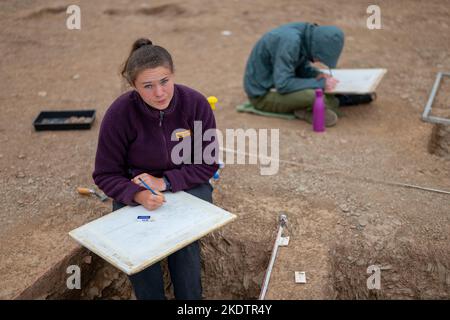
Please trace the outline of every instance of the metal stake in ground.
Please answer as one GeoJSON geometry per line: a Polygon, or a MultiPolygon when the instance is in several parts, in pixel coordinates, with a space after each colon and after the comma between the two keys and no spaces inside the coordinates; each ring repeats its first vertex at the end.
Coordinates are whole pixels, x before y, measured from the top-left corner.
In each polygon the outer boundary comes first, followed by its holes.
{"type": "Polygon", "coordinates": [[[264,300],[267,290],[273,266],[277,255],[278,247],[280,246],[282,238],[282,233],[284,228],[287,227],[287,217],[285,214],[281,214],[279,218],[279,227],[277,235],[273,249],[269,265],[267,269],[263,283],[262,289],[259,298],[259,300],[264,300]]]}
{"type": "Polygon", "coordinates": [[[436,79],[432,89],[428,100],[426,105],[422,116],[422,120],[424,121],[446,125],[450,125],[450,119],[443,118],[430,115],[432,111],[432,106],[434,102],[435,97],[438,91],[442,77],[446,76],[450,77],[450,73],[446,72],[439,72],[436,77],[436,79]]]}

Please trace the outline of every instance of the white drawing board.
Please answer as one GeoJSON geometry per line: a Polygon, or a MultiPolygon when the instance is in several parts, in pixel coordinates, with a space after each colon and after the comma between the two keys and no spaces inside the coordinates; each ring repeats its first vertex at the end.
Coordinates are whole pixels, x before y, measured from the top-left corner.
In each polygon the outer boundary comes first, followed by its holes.
{"type": "Polygon", "coordinates": [[[119,269],[130,275],[138,272],[209,233],[221,227],[235,219],[235,215],[185,192],[181,191],[176,193],[165,193],[166,203],[155,211],[149,211],[141,206],[132,207],[128,206],[113,212],[95,220],[69,232],[69,235],[82,245],[98,255],[119,269]],[[149,221],[142,221],[137,219],[138,216],[149,216],[149,221]]]}
{"type": "MultiPolygon", "coordinates": [[[[364,94],[371,93],[375,92],[376,88],[387,71],[386,69],[332,69],[332,76],[340,81],[339,82],[336,87],[331,93],[348,94],[364,94]]],[[[321,70],[321,72],[329,74],[329,70],[321,70]]]]}

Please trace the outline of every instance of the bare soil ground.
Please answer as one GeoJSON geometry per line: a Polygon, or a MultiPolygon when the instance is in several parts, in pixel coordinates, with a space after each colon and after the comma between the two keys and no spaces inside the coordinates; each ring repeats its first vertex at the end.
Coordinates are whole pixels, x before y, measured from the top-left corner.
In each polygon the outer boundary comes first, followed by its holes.
{"type": "MultiPolygon", "coordinates": [[[[79,1],[82,17],[81,30],[67,30],[65,6],[51,0],[0,2],[0,65],[2,77],[0,89],[0,193],[2,201],[0,212],[0,298],[7,299],[17,297],[78,246],[67,234],[70,230],[111,211],[111,203],[76,195],[76,186],[93,186],[91,177],[100,122],[108,106],[124,90],[118,71],[136,37],[146,36],[169,50],[174,56],[177,81],[219,98],[216,120],[219,128],[280,128],[280,159],[290,162],[281,162],[278,175],[261,176],[257,165],[226,165],[214,196],[216,204],[238,215],[239,220],[203,240],[205,298],[257,298],[276,234],[278,216],[282,211],[288,214],[291,243],[280,250],[273,272],[267,297],[273,299],[325,299],[366,298],[411,299],[450,298],[450,196],[392,185],[386,182],[406,183],[450,191],[450,163],[448,158],[428,153],[432,125],[421,122],[420,118],[437,71],[450,71],[450,8],[446,0],[419,1],[413,0],[381,1],[382,30],[368,30],[366,24],[368,3],[357,0],[335,1],[312,0],[294,1],[151,1],[79,1]],[[378,88],[378,99],[369,105],[344,108],[338,125],[323,134],[315,134],[307,123],[235,113],[235,106],[246,100],[241,84],[244,67],[253,44],[266,30],[291,21],[307,21],[341,26],[346,34],[346,43],[339,67],[384,67],[388,72],[378,88]],[[31,123],[41,110],[87,109],[97,109],[97,119],[90,131],[35,132],[31,123]],[[381,265],[381,290],[368,290],[366,268],[374,264],[381,265]],[[307,283],[302,285],[294,283],[294,271],[306,271],[307,283]],[[221,35],[224,30],[232,31],[230,36],[221,35]]],[[[130,298],[130,292],[126,279],[108,266],[99,266],[97,283],[86,288],[85,298],[130,298]],[[112,282],[128,292],[112,292],[112,282]]],[[[47,280],[65,282],[65,274],[47,280]]],[[[38,298],[53,298],[49,293],[38,298]]]]}

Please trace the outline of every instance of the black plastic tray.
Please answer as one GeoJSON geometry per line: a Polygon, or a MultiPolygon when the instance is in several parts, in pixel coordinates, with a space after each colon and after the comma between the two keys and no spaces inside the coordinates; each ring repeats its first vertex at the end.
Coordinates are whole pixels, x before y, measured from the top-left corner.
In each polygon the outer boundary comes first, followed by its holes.
{"type": "Polygon", "coordinates": [[[42,111],[33,122],[36,131],[49,130],[77,130],[90,129],[95,119],[96,110],[66,110],[64,111],[42,111]]]}

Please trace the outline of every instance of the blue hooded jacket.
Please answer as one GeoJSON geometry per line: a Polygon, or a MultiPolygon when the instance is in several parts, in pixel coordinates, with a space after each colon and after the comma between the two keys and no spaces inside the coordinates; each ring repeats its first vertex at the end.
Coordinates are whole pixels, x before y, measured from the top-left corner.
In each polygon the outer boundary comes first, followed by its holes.
{"type": "Polygon", "coordinates": [[[265,95],[271,88],[275,88],[279,93],[284,94],[305,89],[325,88],[325,79],[315,79],[319,71],[310,64],[315,58],[331,68],[335,68],[344,44],[344,34],[340,28],[333,26],[319,26],[308,23],[290,23],[274,29],[263,35],[261,39],[255,44],[247,62],[244,78],[244,88],[248,96],[253,98],[265,95]]]}

